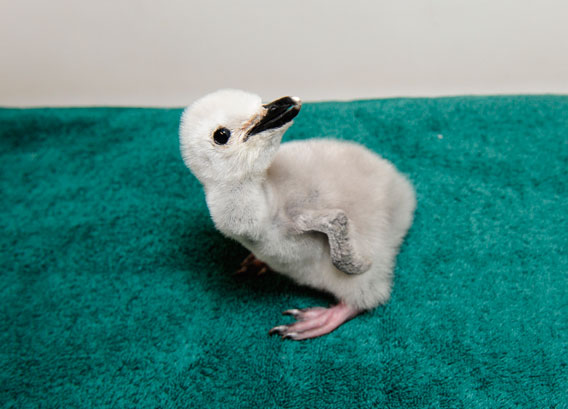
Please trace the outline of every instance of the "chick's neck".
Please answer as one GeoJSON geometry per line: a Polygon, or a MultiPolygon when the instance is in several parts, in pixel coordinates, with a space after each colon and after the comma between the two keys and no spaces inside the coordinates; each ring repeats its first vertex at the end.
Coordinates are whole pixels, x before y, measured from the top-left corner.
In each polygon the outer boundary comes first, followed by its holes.
{"type": "Polygon", "coordinates": [[[207,186],[206,191],[207,204],[216,227],[223,233],[240,241],[244,240],[255,241],[261,239],[270,211],[270,191],[266,182],[266,175],[243,178],[237,182],[225,183],[219,183],[213,186],[207,186]]]}

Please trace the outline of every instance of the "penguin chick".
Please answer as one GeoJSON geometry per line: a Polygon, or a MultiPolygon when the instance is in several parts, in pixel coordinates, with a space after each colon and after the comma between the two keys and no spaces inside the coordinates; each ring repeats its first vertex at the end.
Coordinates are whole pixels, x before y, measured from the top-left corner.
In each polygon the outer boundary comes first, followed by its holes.
{"type": "Polygon", "coordinates": [[[329,308],[292,309],[284,312],[296,318],[295,324],[275,326],[269,333],[296,340],[317,337],[328,333],[360,313],[386,303],[390,296],[395,258],[402,240],[411,224],[416,203],[414,190],[408,180],[390,163],[356,143],[317,139],[280,144],[282,137],[302,106],[298,97],[285,97],[264,105],[259,96],[236,90],[221,90],[199,99],[183,112],[180,128],[180,147],[184,162],[204,186],[207,204],[216,227],[225,235],[238,241],[273,270],[289,277],[300,284],[330,293],[338,299],[338,304],[329,308]]]}

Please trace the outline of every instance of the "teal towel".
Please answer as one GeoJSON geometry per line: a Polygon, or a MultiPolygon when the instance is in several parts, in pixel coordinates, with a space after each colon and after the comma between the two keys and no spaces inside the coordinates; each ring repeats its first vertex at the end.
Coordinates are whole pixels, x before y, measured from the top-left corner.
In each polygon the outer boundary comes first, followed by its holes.
{"type": "Polygon", "coordinates": [[[330,297],[298,286],[277,274],[239,278],[231,275],[248,252],[213,229],[200,185],[183,165],[178,148],[179,109],[0,109],[0,269],[0,406],[4,408],[173,408],[177,407],[342,408],[562,408],[568,403],[568,95],[379,100],[305,104],[285,140],[327,137],[358,141],[393,162],[416,185],[418,206],[414,224],[398,256],[392,300],[388,304],[348,322],[329,335],[300,343],[267,336],[269,328],[291,320],[281,315],[282,310],[331,304],[330,297]]]}

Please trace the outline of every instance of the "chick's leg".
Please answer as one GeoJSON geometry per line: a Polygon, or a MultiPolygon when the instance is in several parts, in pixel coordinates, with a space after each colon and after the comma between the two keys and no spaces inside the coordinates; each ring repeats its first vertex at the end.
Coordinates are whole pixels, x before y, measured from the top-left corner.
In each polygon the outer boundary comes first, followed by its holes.
{"type": "Polygon", "coordinates": [[[342,302],[329,308],[316,307],[302,310],[293,309],[284,312],[285,315],[290,315],[297,319],[295,323],[288,325],[282,325],[275,327],[270,330],[269,334],[278,334],[284,339],[302,340],[321,336],[331,332],[337,328],[342,324],[358,315],[361,311],[342,302]]]}

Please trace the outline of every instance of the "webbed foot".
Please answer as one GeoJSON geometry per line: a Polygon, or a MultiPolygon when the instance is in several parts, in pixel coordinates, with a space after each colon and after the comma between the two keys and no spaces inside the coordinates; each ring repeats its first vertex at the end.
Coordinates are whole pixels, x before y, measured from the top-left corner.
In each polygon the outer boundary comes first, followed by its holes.
{"type": "Polygon", "coordinates": [[[300,310],[296,309],[287,310],[283,314],[293,316],[297,320],[294,324],[276,326],[269,331],[269,335],[278,334],[284,339],[302,340],[321,336],[330,333],[344,323],[358,315],[361,311],[342,302],[329,308],[317,307],[300,310]]]}

